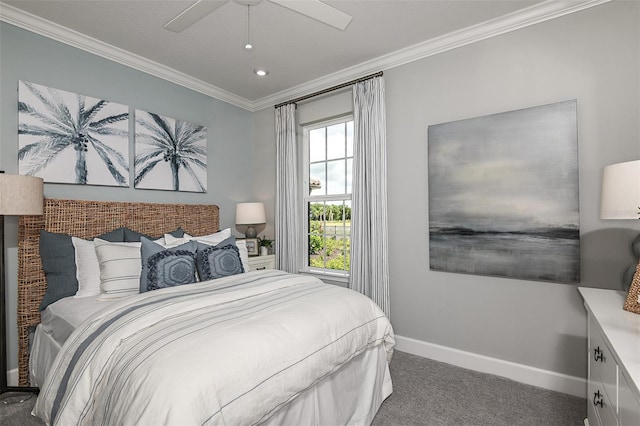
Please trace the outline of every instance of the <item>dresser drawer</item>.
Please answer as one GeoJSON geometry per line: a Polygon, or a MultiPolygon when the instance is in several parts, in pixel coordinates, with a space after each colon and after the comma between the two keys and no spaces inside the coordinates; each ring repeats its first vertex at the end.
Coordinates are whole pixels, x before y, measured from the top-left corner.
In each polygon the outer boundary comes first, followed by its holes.
{"type": "Polygon", "coordinates": [[[599,328],[593,319],[589,318],[590,341],[589,362],[590,370],[590,380],[600,383],[613,407],[614,413],[617,412],[617,385],[618,387],[617,378],[618,373],[616,362],[603,338],[599,328]]]}
{"type": "Polygon", "coordinates": [[[623,374],[620,375],[619,398],[619,424],[622,426],[635,426],[640,425],[640,402],[634,395],[628,380],[623,374]]]}
{"type": "Polygon", "coordinates": [[[615,412],[615,408],[612,404],[601,382],[597,380],[589,380],[588,385],[588,415],[590,426],[596,425],[605,426],[616,426],[618,423],[615,412]]]}
{"type": "Polygon", "coordinates": [[[275,269],[275,255],[266,255],[262,256],[249,257],[249,270],[252,271],[256,270],[275,269]]]}
{"type": "Polygon", "coordinates": [[[596,395],[597,390],[597,386],[594,385],[592,381],[588,381],[587,388],[587,410],[588,426],[602,426],[602,423],[600,419],[599,414],[600,409],[599,405],[594,405],[593,399],[589,399],[590,395],[592,397],[596,395]]]}

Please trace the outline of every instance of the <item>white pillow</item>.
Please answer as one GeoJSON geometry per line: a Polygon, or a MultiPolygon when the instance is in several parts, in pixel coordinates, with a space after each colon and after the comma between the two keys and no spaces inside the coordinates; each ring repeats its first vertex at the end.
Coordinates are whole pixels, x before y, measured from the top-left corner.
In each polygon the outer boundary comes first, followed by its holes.
{"type": "Polygon", "coordinates": [[[243,267],[245,273],[250,271],[249,270],[249,258],[248,251],[245,240],[236,240],[236,246],[238,247],[239,253],[243,267]]]}
{"type": "Polygon", "coordinates": [[[191,237],[195,240],[204,244],[212,245],[216,245],[228,238],[231,237],[231,231],[230,227],[210,235],[191,237]]]}
{"type": "Polygon", "coordinates": [[[180,245],[190,241],[193,237],[186,233],[185,233],[183,237],[175,237],[170,234],[164,234],[164,238],[163,241],[160,241],[159,244],[166,248],[173,248],[180,245]]]}
{"type": "Polygon", "coordinates": [[[139,293],[141,269],[141,242],[110,242],[96,238],[94,244],[96,253],[100,267],[100,281],[101,293],[98,299],[103,300],[117,299],[139,293]]]}
{"type": "Polygon", "coordinates": [[[100,267],[94,246],[94,242],[75,237],[72,237],[72,241],[75,251],[76,275],[78,283],[78,291],[74,297],[78,298],[96,296],[100,295],[100,267]]]}
{"type": "Polygon", "coordinates": [[[194,237],[186,233],[180,238],[175,237],[170,234],[164,234],[164,240],[165,240],[163,245],[167,248],[171,248],[180,245],[189,241],[194,240],[204,243],[204,244],[215,245],[232,236],[230,227],[225,229],[210,235],[200,236],[194,237]]]}

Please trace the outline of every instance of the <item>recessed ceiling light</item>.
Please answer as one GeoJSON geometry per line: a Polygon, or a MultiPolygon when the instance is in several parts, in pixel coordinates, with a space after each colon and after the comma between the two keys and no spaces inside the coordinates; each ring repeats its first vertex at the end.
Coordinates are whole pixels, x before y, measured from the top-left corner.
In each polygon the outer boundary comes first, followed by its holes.
{"type": "Polygon", "coordinates": [[[254,70],[254,73],[259,76],[265,76],[270,73],[266,70],[261,69],[258,69],[254,70]]]}

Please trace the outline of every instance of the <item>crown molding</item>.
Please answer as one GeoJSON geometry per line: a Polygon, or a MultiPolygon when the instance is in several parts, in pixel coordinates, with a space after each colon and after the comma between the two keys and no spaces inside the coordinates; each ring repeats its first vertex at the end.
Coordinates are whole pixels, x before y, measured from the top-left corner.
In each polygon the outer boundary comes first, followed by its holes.
{"type": "Polygon", "coordinates": [[[0,20],[35,33],[146,73],[244,109],[253,112],[351,80],[379,71],[383,71],[490,38],[612,1],[613,0],[574,0],[566,1],[549,0],[515,12],[466,28],[443,35],[359,64],[257,100],[251,101],[161,64],[103,42],[0,2],[0,20]]]}
{"type": "Polygon", "coordinates": [[[76,31],[28,13],[7,4],[0,2],[0,20],[37,34],[85,51],[137,70],[190,89],[208,96],[248,110],[253,110],[252,102],[208,83],[156,62],[93,38],[76,31]]]}
{"type": "Polygon", "coordinates": [[[313,93],[344,82],[362,77],[379,71],[383,71],[490,38],[593,7],[613,0],[594,0],[564,1],[549,0],[515,12],[469,27],[440,36],[391,53],[303,84],[255,101],[252,108],[255,111],[313,93]]]}

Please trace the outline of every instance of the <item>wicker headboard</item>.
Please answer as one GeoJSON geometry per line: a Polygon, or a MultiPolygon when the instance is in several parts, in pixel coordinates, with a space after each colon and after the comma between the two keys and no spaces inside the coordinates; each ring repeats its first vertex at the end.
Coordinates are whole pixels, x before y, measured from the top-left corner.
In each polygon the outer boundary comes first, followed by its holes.
{"type": "Polygon", "coordinates": [[[40,320],[39,305],[46,290],[46,282],[39,253],[39,234],[42,229],[51,232],[68,234],[76,237],[88,239],[120,227],[125,227],[149,235],[160,235],[174,230],[179,226],[192,235],[203,235],[215,232],[219,229],[219,207],[214,205],[140,203],[51,199],[44,199],[44,212],[42,216],[22,216],[19,221],[18,266],[18,351],[19,385],[24,386],[28,385],[28,368],[29,356],[28,339],[29,327],[39,324],[40,320]]]}

